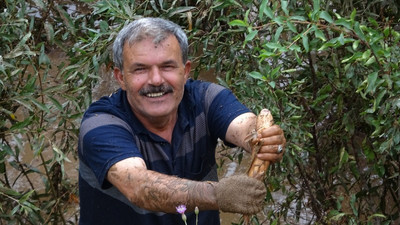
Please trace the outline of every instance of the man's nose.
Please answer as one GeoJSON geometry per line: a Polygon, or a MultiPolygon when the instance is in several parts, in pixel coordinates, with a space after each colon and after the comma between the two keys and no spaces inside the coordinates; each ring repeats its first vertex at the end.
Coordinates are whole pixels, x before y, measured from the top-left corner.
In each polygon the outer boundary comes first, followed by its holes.
{"type": "Polygon", "coordinates": [[[160,69],[156,66],[152,66],[149,72],[149,83],[155,86],[158,86],[163,83],[163,78],[160,69]]]}

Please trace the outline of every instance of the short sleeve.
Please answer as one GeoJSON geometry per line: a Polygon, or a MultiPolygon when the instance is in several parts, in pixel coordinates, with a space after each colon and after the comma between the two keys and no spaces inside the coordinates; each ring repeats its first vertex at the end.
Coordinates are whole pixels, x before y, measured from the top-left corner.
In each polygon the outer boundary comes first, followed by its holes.
{"type": "Polygon", "coordinates": [[[231,91],[219,85],[211,84],[208,89],[204,98],[208,98],[206,106],[208,124],[211,135],[215,136],[225,141],[226,132],[231,122],[237,117],[242,114],[246,113],[250,111],[245,105],[238,101],[238,100],[231,91]],[[208,94],[212,92],[214,94],[208,94]]]}
{"type": "Polygon", "coordinates": [[[122,120],[115,116],[107,114],[96,114],[84,120],[81,125],[80,131],[79,154],[80,158],[94,173],[100,185],[104,188],[111,186],[106,179],[107,173],[110,167],[119,161],[131,157],[142,157],[142,156],[136,145],[132,131],[128,125],[122,120]]]}

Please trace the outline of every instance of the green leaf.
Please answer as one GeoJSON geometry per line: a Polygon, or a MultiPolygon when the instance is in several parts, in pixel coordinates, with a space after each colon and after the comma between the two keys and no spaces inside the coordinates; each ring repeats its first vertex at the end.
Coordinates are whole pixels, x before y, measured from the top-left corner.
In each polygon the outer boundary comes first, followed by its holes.
{"type": "Polygon", "coordinates": [[[329,13],[326,11],[322,11],[319,16],[319,17],[323,19],[329,23],[333,23],[333,20],[329,13]]]}
{"type": "Polygon", "coordinates": [[[40,102],[33,98],[30,98],[30,101],[36,105],[39,109],[47,113],[50,113],[50,111],[46,105],[47,104],[44,104],[40,102]]]}
{"type": "Polygon", "coordinates": [[[358,47],[360,43],[360,40],[357,40],[353,42],[352,46],[353,50],[357,50],[358,47]]]}
{"type": "Polygon", "coordinates": [[[360,28],[360,25],[358,21],[356,23],[355,21],[354,27],[354,31],[361,40],[365,41],[366,39],[364,34],[360,28]]]}
{"type": "Polygon", "coordinates": [[[249,25],[247,24],[242,20],[237,19],[235,20],[234,20],[228,23],[231,27],[232,26],[247,27],[249,25]]]}
{"type": "Polygon", "coordinates": [[[371,50],[369,49],[367,50],[363,53],[361,58],[364,60],[365,60],[370,57],[371,53],[371,50]]]}
{"type": "Polygon", "coordinates": [[[263,18],[264,12],[269,0],[263,0],[260,6],[259,10],[259,14],[258,17],[259,15],[259,20],[262,20],[263,18]]]}
{"type": "Polygon", "coordinates": [[[160,13],[160,12],[157,7],[155,0],[150,0],[150,4],[153,9],[158,13],[160,13]]]}
{"type": "Polygon", "coordinates": [[[4,59],[10,59],[18,57],[22,55],[31,56],[36,56],[36,53],[31,51],[13,51],[9,53],[5,55],[4,54],[4,59]]]}
{"type": "Polygon", "coordinates": [[[376,62],[376,58],[373,56],[372,56],[363,64],[366,66],[367,66],[376,62]]]}
{"type": "Polygon", "coordinates": [[[368,17],[368,21],[375,27],[379,27],[379,25],[375,19],[371,17],[368,17]]]}
{"type": "Polygon", "coordinates": [[[312,105],[315,107],[330,96],[330,94],[322,94],[324,95],[320,95],[314,100],[312,105]]]}
{"type": "Polygon", "coordinates": [[[346,216],[346,213],[340,212],[336,210],[331,210],[329,213],[329,218],[332,220],[337,221],[341,220],[342,217],[346,216]]]}
{"type": "Polygon", "coordinates": [[[25,85],[21,91],[22,93],[20,94],[26,93],[30,94],[34,91],[35,85],[37,78],[36,76],[32,76],[28,77],[28,80],[27,80],[25,85]]]}
{"type": "MultiPolygon", "coordinates": [[[[296,57],[296,60],[300,60],[301,61],[298,56],[297,52],[301,52],[301,50],[300,46],[299,46],[295,44],[292,45],[288,48],[290,49],[288,50],[295,51],[296,55],[295,53],[296,57]]],[[[297,63],[300,64],[302,63],[297,63]]]]}
{"type": "MultiPolygon", "coordinates": [[[[375,171],[378,175],[378,176],[382,178],[385,174],[385,167],[379,163],[375,163],[373,166],[373,167],[375,171]]],[[[387,146],[386,146],[382,148],[382,147],[383,146],[379,147],[383,149],[380,149],[381,153],[383,153],[387,148],[387,146]]],[[[387,140],[384,144],[386,145],[385,143],[388,143],[387,140]]]]}
{"type": "Polygon", "coordinates": [[[59,111],[63,111],[63,108],[59,101],[54,98],[51,96],[47,96],[52,102],[55,107],[56,105],[56,107],[59,111]]]}
{"type": "Polygon", "coordinates": [[[273,50],[277,49],[282,48],[281,44],[276,42],[275,43],[273,42],[269,42],[271,43],[266,43],[265,46],[271,49],[275,49],[273,50]]]}
{"type": "Polygon", "coordinates": [[[286,22],[287,18],[282,16],[277,16],[273,18],[273,21],[277,23],[278,25],[283,26],[287,23],[286,22]]]}
{"type": "Polygon", "coordinates": [[[363,152],[368,160],[368,161],[373,162],[371,161],[375,160],[375,155],[374,151],[371,150],[369,146],[365,146],[365,141],[364,139],[363,146],[363,152]]]}
{"type": "Polygon", "coordinates": [[[358,216],[358,212],[357,208],[356,203],[357,198],[355,194],[352,194],[350,197],[350,205],[353,211],[354,215],[358,216]]]}
{"type": "Polygon", "coordinates": [[[101,32],[107,32],[109,28],[109,26],[107,22],[103,20],[102,21],[101,20],[99,24],[101,32]]]}
{"type": "Polygon", "coordinates": [[[320,0],[313,0],[313,13],[316,13],[320,11],[320,0]]]}
{"type": "Polygon", "coordinates": [[[337,26],[338,25],[343,26],[350,30],[352,29],[350,22],[349,22],[346,20],[342,18],[337,20],[334,22],[337,26]]]}
{"type": "Polygon", "coordinates": [[[23,99],[16,97],[15,96],[12,100],[16,102],[22,106],[23,106],[30,111],[33,112],[33,109],[31,104],[29,104],[31,103],[23,99]]]}
{"type": "Polygon", "coordinates": [[[35,4],[37,6],[41,9],[45,9],[46,7],[46,6],[42,0],[33,0],[33,1],[35,4]]]}
{"type": "Polygon", "coordinates": [[[368,217],[369,222],[370,221],[375,218],[377,217],[386,219],[386,216],[382,214],[377,213],[375,214],[374,214],[368,217]]]}
{"type": "Polygon", "coordinates": [[[60,15],[64,23],[68,28],[68,31],[72,33],[74,36],[76,33],[76,29],[73,21],[69,14],[62,8],[62,5],[57,5],[56,8],[60,15]]]}
{"type": "Polygon", "coordinates": [[[28,40],[32,35],[31,31],[30,33],[29,31],[21,40],[16,47],[16,49],[20,48],[21,47],[26,44],[26,43],[28,40]]]}
{"type": "Polygon", "coordinates": [[[309,45],[308,36],[303,34],[302,37],[302,41],[304,48],[306,52],[309,52],[309,45]]]}
{"type": "Polygon", "coordinates": [[[273,88],[275,88],[276,84],[276,82],[275,81],[271,81],[267,83],[273,88]]]}
{"type": "Polygon", "coordinates": [[[272,41],[277,42],[281,39],[280,38],[281,32],[283,31],[284,27],[280,26],[276,31],[274,36],[274,40],[272,41]]]}
{"type": "Polygon", "coordinates": [[[334,47],[337,41],[336,37],[335,39],[333,39],[323,44],[318,50],[318,51],[322,51],[328,48],[333,47],[334,47]]]}
{"type": "Polygon", "coordinates": [[[278,66],[271,71],[270,70],[269,76],[273,79],[277,77],[277,75],[276,75],[279,70],[280,72],[281,66],[280,64],[279,66],[278,66]]]}
{"type": "Polygon", "coordinates": [[[347,152],[344,147],[343,147],[340,152],[339,166],[339,170],[342,166],[342,165],[347,163],[349,158],[349,156],[347,152]]]}
{"type": "Polygon", "coordinates": [[[385,28],[383,32],[384,36],[387,37],[388,37],[392,29],[393,28],[389,26],[385,28]]]}
{"type": "Polygon", "coordinates": [[[180,7],[171,9],[168,13],[168,17],[171,17],[175,15],[176,14],[180,14],[185,13],[194,9],[196,9],[196,7],[190,6],[186,6],[184,7],[180,7]]]}
{"type": "Polygon", "coordinates": [[[246,42],[253,40],[258,33],[258,30],[254,30],[252,31],[248,34],[246,36],[244,43],[248,43],[246,42]]]}
{"type": "Polygon", "coordinates": [[[331,94],[332,90],[332,88],[331,84],[327,84],[325,85],[318,91],[318,95],[331,94]]]}
{"type": "Polygon", "coordinates": [[[345,43],[345,39],[343,33],[341,33],[338,39],[338,42],[342,45],[346,44],[345,43]]]}
{"type": "Polygon", "coordinates": [[[376,81],[378,77],[378,72],[374,72],[370,74],[369,73],[367,81],[368,83],[366,91],[368,94],[369,92],[374,93],[376,88],[376,81]]]}
{"type": "Polygon", "coordinates": [[[356,52],[351,56],[342,60],[341,63],[353,62],[361,58],[362,58],[363,53],[361,52],[356,52]]]}
{"type": "Polygon", "coordinates": [[[275,17],[273,12],[270,7],[265,7],[264,10],[264,12],[267,16],[268,17],[271,19],[274,19],[275,17]]]}
{"type": "Polygon", "coordinates": [[[351,23],[352,22],[356,21],[355,20],[356,14],[356,11],[357,13],[356,8],[354,8],[350,16],[351,23]]]}
{"type": "Polygon", "coordinates": [[[302,16],[291,16],[290,19],[291,20],[306,21],[308,20],[304,17],[302,16]]]}
{"type": "Polygon", "coordinates": [[[54,35],[55,37],[54,30],[52,24],[51,24],[47,22],[44,25],[44,30],[45,28],[47,40],[51,43],[55,42],[54,41],[54,35]]]}
{"type": "Polygon", "coordinates": [[[253,72],[248,73],[249,76],[255,79],[262,80],[264,80],[264,76],[260,73],[256,71],[251,71],[253,72]]]}
{"type": "Polygon", "coordinates": [[[288,8],[288,1],[286,0],[282,0],[281,3],[281,5],[282,9],[286,15],[289,15],[289,12],[287,6],[288,8]]]}
{"type": "Polygon", "coordinates": [[[45,52],[44,45],[42,45],[39,58],[39,65],[46,64],[44,65],[48,65],[50,64],[50,60],[46,53],[45,52]]]}
{"type": "Polygon", "coordinates": [[[19,203],[23,203],[28,200],[29,197],[33,194],[34,190],[32,190],[26,193],[19,199],[19,203]]]}
{"type": "Polygon", "coordinates": [[[31,123],[33,119],[32,115],[31,117],[26,118],[24,121],[20,122],[18,122],[12,125],[10,129],[10,131],[13,131],[25,128],[30,124],[31,124],[31,123]]]}
{"type": "Polygon", "coordinates": [[[6,195],[15,196],[20,196],[21,194],[15,190],[5,187],[1,184],[0,185],[0,191],[1,193],[5,193],[6,195]]]}
{"type": "Polygon", "coordinates": [[[290,73],[298,71],[297,69],[285,69],[287,70],[283,70],[282,73],[290,73]]]}
{"type": "Polygon", "coordinates": [[[250,9],[248,9],[245,14],[244,19],[245,23],[248,24],[249,14],[250,13],[250,9]]]}
{"type": "Polygon", "coordinates": [[[287,23],[288,28],[292,31],[292,32],[297,33],[297,29],[296,28],[292,22],[288,20],[287,23]]]}
{"type": "Polygon", "coordinates": [[[326,41],[326,37],[325,37],[324,33],[315,26],[314,25],[314,30],[315,36],[325,42],[326,41]]]}
{"type": "Polygon", "coordinates": [[[295,116],[290,117],[289,119],[292,121],[298,121],[302,119],[302,116],[295,115],[295,116]]]}

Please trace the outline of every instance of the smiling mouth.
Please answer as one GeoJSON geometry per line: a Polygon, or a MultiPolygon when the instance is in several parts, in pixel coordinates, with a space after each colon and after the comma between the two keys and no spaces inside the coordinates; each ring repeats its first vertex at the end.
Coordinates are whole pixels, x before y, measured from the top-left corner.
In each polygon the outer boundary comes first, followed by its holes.
{"type": "Polygon", "coordinates": [[[171,86],[167,85],[162,85],[160,86],[148,86],[140,90],[139,93],[141,95],[150,98],[158,98],[173,92],[173,88],[171,86]]]}
{"type": "Polygon", "coordinates": [[[151,98],[155,98],[160,97],[168,93],[166,92],[159,92],[155,93],[149,93],[144,96],[151,98]]]}

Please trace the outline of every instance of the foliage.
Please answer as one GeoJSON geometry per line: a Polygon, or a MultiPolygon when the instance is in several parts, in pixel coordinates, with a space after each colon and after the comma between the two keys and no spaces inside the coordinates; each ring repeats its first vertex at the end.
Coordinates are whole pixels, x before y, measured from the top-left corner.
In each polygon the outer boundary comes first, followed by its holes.
{"type": "MultiPolygon", "coordinates": [[[[338,14],[341,9],[332,1],[273,1],[264,0],[259,2],[254,1],[238,5],[233,2],[222,6],[231,12],[219,20],[229,23],[230,29],[220,37],[230,49],[222,49],[217,60],[211,63],[222,64],[220,71],[228,75],[219,80],[235,90],[239,98],[248,103],[256,112],[264,107],[271,109],[286,133],[288,141],[287,152],[284,161],[272,170],[268,180],[271,191],[281,190],[287,198],[266,217],[273,224],[278,221],[297,222],[306,220],[320,223],[347,224],[386,224],[399,219],[399,193],[400,109],[400,73],[399,69],[400,49],[400,33],[394,29],[393,20],[398,18],[380,15],[366,14],[355,9],[346,15],[338,14]],[[301,218],[306,215],[304,208],[309,208],[312,212],[312,218],[301,218]]],[[[273,200],[271,195],[266,197],[271,204],[273,200]]]]}
{"type": "Polygon", "coordinates": [[[227,0],[185,1],[84,0],[72,3],[68,1],[18,0],[0,1],[0,119],[0,202],[0,218],[8,224],[76,223],[78,215],[76,211],[77,179],[66,172],[65,166],[76,165],[76,151],[79,122],[83,112],[92,101],[93,91],[101,75],[110,73],[112,66],[109,46],[122,26],[139,16],[160,16],[181,24],[188,32],[195,66],[193,76],[198,79],[204,71],[214,71],[221,84],[231,88],[238,97],[256,112],[265,107],[272,111],[277,122],[284,128],[288,143],[284,160],[271,168],[267,181],[269,190],[266,200],[271,209],[265,213],[265,218],[254,218],[254,224],[262,224],[264,220],[272,223],[365,224],[388,224],[399,219],[399,193],[400,107],[399,35],[398,28],[400,3],[393,0],[379,1],[326,0],[302,1],[272,0],[244,1],[227,0]],[[273,197],[280,192],[285,196],[281,202],[273,197]],[[33,160],[25,161],[27,155],[32,155],[33,160]]]}
{"type": "Polygon", "coordinates": [[[8,0],[0,2],[0,85],[1,102],[0,107],[0,171],[1,175],[0,184],[0,223],[15,224],[73,224],[77,222],[77,174],[66,174],[66,166],[77,168],[76,147],[80,119],[84,111],[92,101],[92,93],[101,73],[108,73],[111,67],[110,45],[121,27],[138,15],[175,17],[195,7],[175,7],[176,3],[159,5],[152,1],[88,1],[72,2],[68,1],[16,0],[8,0]],[[80,11],[73,11],[77,7],[80,11]]]}
{"type": "MultiPolygon", "coordinates": [[[[0,15],[0,82],[1,103],[0,108],[0,138],[1,142],[0,167],[1,177],[0,182],[1,220],[8,224],[46,224],[58,221],[65,223],[69,220],[64,215],[71,208],[67,202],[75,198],[77,190],[76,179],[72,179],[65,172],[65,165],[74,161],[79,119],[91,98],[86,98],[90,90],[85,84],[81,74],[73,76],[65,72],[66,63],[62,61],[57,65],[47,54],[52,48],[51,43],[66,41],[68,37],[65,26],[52,27],[60,23],[60,18],[49,18],[50,10],[56,10],[52,3],[45,4],[41,1],[35,1],[35,5],[31,5],[25,1],[10,1],[3,2],[0,15]],[[48,36],[42,35],[46,29],[48,36]]],[[[60,8],[59,13],[64,12],[60,8]]],[[[57,53],[65,55],[61,51],[57,53]]]]}

